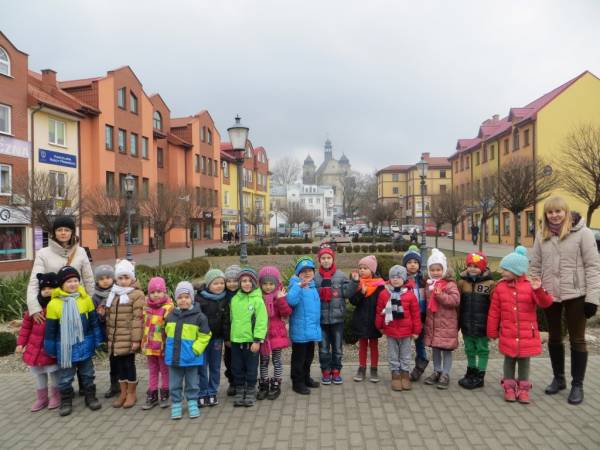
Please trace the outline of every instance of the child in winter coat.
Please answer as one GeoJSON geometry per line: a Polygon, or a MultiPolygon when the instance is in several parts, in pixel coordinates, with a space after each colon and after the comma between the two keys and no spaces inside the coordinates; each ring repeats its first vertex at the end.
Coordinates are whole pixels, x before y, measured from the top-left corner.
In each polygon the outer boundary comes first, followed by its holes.
{"type": "Polygon", "coordinates": [[[198,406],[199,384],[199,367],[204,363],[204,352],[210,340],[211,335],[208,324],[208,320],[201,310],[199,305],[194,302],[194,289],[191,283],[187,281],[183,281],[177,284],[175,291],[176,307],[167,317],[165,328],[166,335],[165,350],[165,362],[169,367],[169,388],[172,401],[171,408],[171,419],[182,419],[182,394],[183,384],[185,379],[185,393],[188,409],[188,414],[191,419],[199,417],[200,411],[198,406]]]}
{"type": "Polygon", "coordinates": [[[353,379],[357,382],[363,381],[366,377],[367,351],[370,348],[371,364],[369,381],[376,383],[380,381],[378,375],[378,340],[382,335],[375,325],[375,320],[377,313],[377,301],[385,289],[385,282],[377,273],[377,260],[373,254],[360,259],[358,266],[358,272],[353,272],[352,276],[354,280],[358,282],[358,290],[348,299],[355,307],[351,322],[352,333],[359,338],[359,367],[353,379]]]}
{"type": "Polygon", "coordinates": [[[319,250],[317,257],[319,268],[315,275],[315,284],[318,290],[321,303],[321,322],[322,340],[319,344],[319,359],[322,373],[321,384],[326,385],[343,383],[341,372],[342,367],[344,323],[346,308],[345,299],[351,296],[357,289],[357,284],[355,280],[350,281],[344,273],[336,268],[334,251],[329,247],[324,247],[319,250]]]}
{"type": "MultiPolygon", "coordinates": [[[[48,355],[44,350],[44,341],[46,322],[36,323],[26,310],[23,319],[17,341],[16,353],[23,354],[23,360],[30,369],[31,373],[36,376],[36,400],[32,406],[30,411],[35,412],[44,408],[55,409],[60,405],[60,393],[58,387],[57,366],[55,358],[48,355]],[[48,393],[48,387],[50,387],[50,399],[48,393]]],[[[47,306],[50,301],[53,289],[58,287],[57,278],[54,272],[36,274],[39,286],[38,301],[42,311],[42,315],[45,316],[47,306]]]]}
{"type": "Polygon", "coordinates": [[[71,414],[72,410],[73,389],[72,384],[74,376],[79,372],[85,397],[85,404],[92,410],[99,410],[101,406],[96,397],[96,387],[94,383],[95,372],[92,359],[96,350],[103,342],[102,332],[93,302],[80,284],[81,277],[78,271],[70,266],[65,266],[58,271],[57,276],[58,288],[54,289],[46,311],[46,325],[44,341],[44,350],[50,357],[55,357],[59,366],[58,376],[59,380],[60,400],[59,415],[64,416],[71,414]]]}
{"type": "Polygon", "coordinates": [[[286,300],[286,290],[281,286],[280,274],[277,268],[272,266],[265,266],[258,272],[258,278],[268,316],[268,330],[266,338],[260,349],[259,365],[260,369],[260,378],[257,399],[262,401],[266,398],[274,400],[280,396],[283,371],[282,350],[290,346],[286,325],[283,319],[291,314],[292,310],[286,300]],[[272,360],[274,375],[269,382],[268,360],[272,360]]]}
{"type": "Polygon", "coordinates": [[[308,256],[299,258],[295,266],[294,274],[289,281],[287,301],[293,310],[290,319],[290,335],[292,343],[291,368],[291,377],[294,391],[303,395],[311,394],[309,388],[318,388],[319,384],[310,377],[310,369],[314,356],[314,350],[315,342],[321,341],[320,313],[320,298],[314,282],[315,268],[313,260],[308,256]]]}
{"type": "MultiPolygon", "coordinates": [[[[231,300],[238,290],[239,286],[238,278],[241,267],[238,265],[230,265],[224,272],[225,277],[226,297],[228,308],[230,308],[231,300]]],[[[228,334],[225,338],[224,354],[223,359],[225,366],[224,376],[228,379],[229,385],[226,392],[228,396],[235,396],[236,391],[235,388],[235,384],[233,379],[231,357],[231,346],[230,337],[228,334]]]]}
{"type": "Polygon", "coordinates": [[[414,282],[408,278],[407,270],[401,265],[395,265],[390,268],[389,275],[389,285],[386,290],[382,292],[378,299],[375,325],[387,338],[388,359],[392,376],[391,388],[395,391],[411,390],[411,383],[409,373],[412,351],[411,347],[412,339],[418,337],[422,328],[418,301],[413,292],[414,282]]]}
{"type": "Polygon", "coordinates": [[[449,385],[449,374],[452,364],[452,353],[458,346],[458,317],[460,301],[460,295],[451,270],[447,266],[447,259],[442,252],[434,248],[427,262],[429,278],[427,283],[426,294],[428,300],[426,320],[425,345],[431,347],[434,366],[434,372],[424,380],[425,384],[436,385],[438,389],[447,389],[449,385]]]}
{"type": "Polygon", "coordinates": [[[421,321],[423,326],[421,332],[415,341],[415,348],[416,354],[414,367],[410,374],[410,381],[418,381],[429,364],[429,360],[424,342],[425,330],[426,310],[427,304],[425,294],[425,288],[426,282],[421,272],[422,258],[418,247],[412,244],[403,256],[402,265],[406,268],[409,279],[413,281],[413,292],[418,301],[421,321]]]}
{"type": "Polygon", "coordinates": [[[459,320],[464,342],[465,352],[467,356],[467,370],[465,376],[459,380],[459,385],[466,389],[483,388],[489,353],[487,333],[487,319],[490,303],[491,294],[495,285],[490,271],[487,267],[487,257],[482,253],[474,252],[468,254],[466,258],[466,270],[460,274],[461,278],[457,284],[461,295],[459,320]]]}
{"type": "Polygon", "coordinates": [[[224,273],[218,269],[211,269],[205,274],[204,283],[197,292],[196,301],[207,318],[211,332],[211,339],[204,353],[204,363],[199,369],[199,407],[218,405],[217,395],[219,388],[222,351],[224,341],[229,338],[230,319],[229,314],[229,302],[226,290],[224,273]]]}
{"type": "Polygon", "coordinates": [[[140,348],[143,335],[143,311],[145,303],[145,294],[137,287],[133,263],[126,260],[119,260],[115,267],[115,274],[116,280],[106,301],[106,316],[108,344],[108,354],[113,357],[120,386],[120,395],[113,401],[112,406],[116,408],[122,407],[127,408],[133,407],[137,403],[136,390],[138,382],[135,363],[135,354],[140,348]]]}
{"type": "Polygon", "coordinates": [[[536,306],[546,308],[552,305],[553,297],[543,289],[539,278],[533,278],[530,282],[526,277],[529,262],[526,249],[519,245],[514,252],[504,257],[500,264],[502,279],[497,285],[492,295],[492,299],[487,322],[487,336],[492,339],[499,339],[499,351],[505,355],[504,364],[504,376],[502,382],[504,390],[504,399],[508,402],[518,401],[526,404],[530,402],[529,392],[532,386],[529,377],[530,358],[541,353],[541,341],[537,321],[536,306]],[[518,380],[515,379],[515,372],[518,365],[518,380]]]}
{"type": "Polygon", "coordinates": [[[142,409],[148,410],[159,404],[161,408],[169,407],[169,370],[164,360],[164,346],[166,338],[165,326],[166,318],[173,308],[173,301],[167,294],[166,281],[161,277],[152,277],[148,283],[148,291],[143,312],[144,330],[142,341],[142,350],[147,359],[149,375],[146,402],[142,409]],[[159,400],[159,375],[161,384],[159,400]]]}
{"type": "Polygon", "coordinates": [[[230,333],[233,375],[236,388],[234,407],[250,407],[255,405],[256,399],[256,387],[260,346],[264,341],[267,333],[268,319],[266,308],[258,284],[257,273],[251,268],[247,267],[240,270],[238,275],[239,285],[239,291],[231,298],[230,310],[231,326],[230,333]]]}

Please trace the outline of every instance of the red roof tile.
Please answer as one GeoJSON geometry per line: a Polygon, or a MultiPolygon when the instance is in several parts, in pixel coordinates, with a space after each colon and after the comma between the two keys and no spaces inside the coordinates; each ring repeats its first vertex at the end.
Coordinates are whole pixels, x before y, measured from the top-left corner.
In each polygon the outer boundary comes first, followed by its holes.
{"type": "Polygon", "coordinates": [[[71,114],[82,117],[86,114],[97,114],[101,113],[98,109],[80,100],[56,86],[52,86],[43,83],[41,74],[29,70],[28,87],[28,98],[30,105],[39,104],[43,104],[49,107],[71,114]]]}

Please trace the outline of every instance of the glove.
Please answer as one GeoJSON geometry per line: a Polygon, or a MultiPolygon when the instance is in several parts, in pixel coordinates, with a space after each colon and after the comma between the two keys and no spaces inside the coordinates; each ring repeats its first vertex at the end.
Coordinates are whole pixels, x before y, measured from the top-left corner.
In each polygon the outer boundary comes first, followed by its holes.
{"type": "Polygon", "coordinates": [[[597,311],[597,305],[591,303],[585,302],[584,305],[584,315],[586,319],[589,319],[595,315],[597,311]]]}

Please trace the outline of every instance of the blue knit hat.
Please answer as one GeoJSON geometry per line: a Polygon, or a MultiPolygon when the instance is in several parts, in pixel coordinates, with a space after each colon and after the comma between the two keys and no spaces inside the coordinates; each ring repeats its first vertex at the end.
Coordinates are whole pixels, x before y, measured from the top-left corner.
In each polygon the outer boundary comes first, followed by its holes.
{"type": "Polygon", "coordinates": [[[518,276],[525,274],[528,272],[529,261],[527,255],[527,249],[522,246],[517,246],[513,252],[507,255],[501,260],[500,267],[501,268],[510,272],[518,276]]]}
{"type": "Polygon", "coordinates": [[[303,269],[310,269],[315,270],[315,265],[311,257],[306,256],[302,256],[304,257],[299,258],[295,266],[294,272],[297,277],[303,269]]]}
{"type": "Polygon", "coordinates": [[[253,288],[256,288],[258,284],[258,277],[257,272],[253,269],[249,267],[243,267],[238,274],[238,282],[244,276],[246,276],[250,278],[252,283],[253,288]]]}
{"type": "Polygon", "coordinates": [[[421,255],[417,246],[413,245],[409,247],[408,251],[405,252],[402,259],[402,265],[406,267],[408,261],[412,260],[416,260],[419,265],[419,269],[422,265],[422,259],[421,255]]]}

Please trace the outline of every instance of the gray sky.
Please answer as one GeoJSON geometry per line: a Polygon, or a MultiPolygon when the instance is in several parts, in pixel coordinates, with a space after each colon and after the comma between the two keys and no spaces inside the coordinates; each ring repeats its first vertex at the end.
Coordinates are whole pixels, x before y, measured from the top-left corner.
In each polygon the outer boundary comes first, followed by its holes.
{"type": "Polygon", "coordinates": [[[416,162],[422,150],[446,157],[454,151],[457,138],[476,136],[480,122],[498,112],[503,117],[511,106],[521,106],[587,69],[600,76],[600,1],[487,1],[317,1],[215,0],[181,1],[56,1],[30,0],[3,4],[0,27],[17,47],[29,54],[31,69],[54,68],[61,80],[103,75],[106,71],[128,63],[141,80],[147,93],[160,92],[175,117],[209,109],[225,141],[227,128],[237,112],[249,127],[253,144],[265,146],[272,162],[282,155],[292,154],[302,161],[309,151],[318,164],[322,159],[322,145],[328,135],[332,141],[336,158],[345,152],[356,170],[369,171],[391,164],[416,162]]]}

